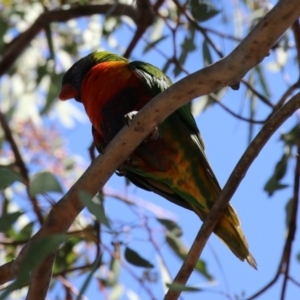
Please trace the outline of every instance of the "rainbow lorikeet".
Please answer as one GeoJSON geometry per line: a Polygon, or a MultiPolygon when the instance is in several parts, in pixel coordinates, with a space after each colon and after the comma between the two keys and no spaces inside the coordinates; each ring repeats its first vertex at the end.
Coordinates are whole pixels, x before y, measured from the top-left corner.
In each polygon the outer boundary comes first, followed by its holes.
{"type": "MultiPolygon", "coordinates": [[[[182,106],[165,120],[133,153],[119,169],[119,173],[123,174],[133,183],[139,187],[156,193],[176,204],[194,211],[203,221],[220,193],[221,189],[205,155],[203,142],[195,121],[187,105],[182,106]]],[[[94,52],[76,62],[62,78],[62,87],[59,96],[60,100],[67,100],[73,98],[83,104],[92,124],[92,130],[96,147],[100,153],[104,152],[106,146],[124,125],[125,121],[129,122],[133,115],[155,96],[169,87],[173,82],[157,68],[147,63],[139,61],[130,62],[124,58],[109,52],[94,52]]],[[[249,251],[247,242],[241,228],[239,219],[233,207],[229,204],[214,231],[240,260],[247,261],[252,267],[256,268],[255,260],[249,251]]]]}

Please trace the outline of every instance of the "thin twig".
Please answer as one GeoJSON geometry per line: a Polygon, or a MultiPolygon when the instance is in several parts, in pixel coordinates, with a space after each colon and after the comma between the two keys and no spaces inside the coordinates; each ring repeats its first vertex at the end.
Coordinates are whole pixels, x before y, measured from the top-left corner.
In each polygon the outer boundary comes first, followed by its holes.
{"type": "Polygon", "coordinates": [[[264,103],[268,106],[272,108],[274,108],[274,104],[266,97],[255,89],[247,80],[243,79],[241,79],[241,82],[255,95],[264,103]]]}
{"type": "Polygon", "coordinates": [[[29,188],[30,179],[29,178],[28,170],[24,161],[22,157],[21,153],[17,144],[15,141],[11,130],[6,119],[5,115],[0,111],[0,123],[2,128],[4,132],[5,137],[8,142],[9,143],[14,154],[15,160],[16,165],[19,167],[21,175],[23,178],[23,183],[25,184],[27,193],[32,206],[35,213],[40,224],[43,224],[44,220],[44,218],[38,203],[38,200],[34,197],[30,195],[29,188]]]}
{"type": "Polygon", "coordinates": [[[151,26],[154,21],[155,14],[152,6],[149,0],[137,0],[137,27],[131,41],[130,42],[123,56],[127,58],[129,58],[133,50],[141,39],[141,38],[149,26],[151,26]]]}
{"type": "Polygon", "coordinates": [[[276,104],[273,108],[272,112],[270,114],[267,118],[270,118],[286,101],[295,90],[300,88],[300,80],[298,80],[298,81],[291,85],[284,93],[276,104]]]}
{"type": "Polygon", "coordinates": [[[288,275],[288,279],[293,283],[300,288],[300,282],[296,281],[293,277],[289,276],[288,275]]]}
{"type": "Polygon", "coordinates": [[[284,300],[289,273],[290,261],[292,248],[292,244],[294,240],[297,222],[297,216],[299,201],[299,192],[300,170],[300,137],[298,137],[297,148],[295,173],[294,178],[294,188],[293,199],[292,204],[290,209],[291,213],[288,225],[288,234],[284,251],[284,261],[283,265],[284,271],[283,269],[284,278],[281,293],[281,300],[284,300]]]}
{"type": "Polygon", "coordinates": [[[226,106],[218,99],[216,95],[212,94],[208,95],[219,105],[226,111],[230,114],[236,118],[240,120],[245,121],[252,124],[264,124],[265,122],[265,120],[255,120],[243,117],[241,115],[234,112],[226,106]]]}
{"type": "Polygon", "coordinates": [[[289,269],[292,241],[293,243],[296,227],[297,213],[298,209],[299,197],[299,190],[300,168],[300,155],[299,157],[300,149],[300,140],[298,137],[297,150],[297,157],[295,170],[293,200],[291,210],[291,214],[288,229],[289,229],[287,238],[284,246],[283,251],[280,262],[275,275],[273,279],[266,285],[246,300],[251,300],[255,299],[262,294],[272,286],[276,283],[282,273],[284,274],[284,279],[282,288],[281,293],[281,299],[283,300],[285,295],[287,280],[290,279],[289,274],[289,269]]]}

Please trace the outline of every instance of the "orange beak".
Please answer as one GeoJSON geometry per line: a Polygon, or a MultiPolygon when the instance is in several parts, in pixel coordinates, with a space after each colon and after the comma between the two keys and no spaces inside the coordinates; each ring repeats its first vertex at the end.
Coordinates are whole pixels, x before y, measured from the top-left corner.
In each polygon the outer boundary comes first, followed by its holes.
{"type": "Polygon", "coordinates": [[[59,99],[63,101],[68,100],[73,98],[77,98],[79,95],[78,91],[77,91],[69,84],[64,84],[62,87],[58,97],[59,97],[59,99]]]}

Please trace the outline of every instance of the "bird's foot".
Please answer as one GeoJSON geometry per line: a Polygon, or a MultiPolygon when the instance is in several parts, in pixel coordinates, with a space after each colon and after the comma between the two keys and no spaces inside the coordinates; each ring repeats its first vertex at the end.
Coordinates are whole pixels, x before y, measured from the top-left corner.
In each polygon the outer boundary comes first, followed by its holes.
{"type": "Polygon", "coordinates": [[[132,156],[130,156],[126,159],[125,163],[120,166],[115,172],[116,175],[121,177],[126,176],[128,172],[127,171],[125,167],[125,165],[129,166],[130,167],[136,168],[140,167],[140,165],[139,161],[132,156]]]}
{"type": "MultiPolygon", "coordinates": [[[[129,127],[131,126],[134,116],[139,112],[137,111],[133,111],[124,115],[124,123],[129,127]]],[[[155,127],[153,131],[150,134],[144,141],[145,142],[156,140],[159,138],[159,131],[158,127],[155,127]]]]}
{"type": "Polygon", "coordinates": [[[123,119],[125,124],[129,127],[131,126],[133,119],[136,114],[138,114],[138,111],[132,111],[124,115],[123,119]]]}
{"type": "Polygon", "coordinates": [[[116,175],[121,177],[126,176],[126,172],[127,173],[125,168],[123,164],[115,171],[115,173],[116,175]]]}

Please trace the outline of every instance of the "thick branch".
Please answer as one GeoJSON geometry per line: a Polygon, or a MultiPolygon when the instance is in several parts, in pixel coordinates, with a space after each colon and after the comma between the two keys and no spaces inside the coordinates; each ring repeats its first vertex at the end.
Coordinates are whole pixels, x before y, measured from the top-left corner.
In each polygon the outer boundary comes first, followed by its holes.
{"type": "Polygon", "coordinates": [[[4,53],[1,60],[0,65],[0,76],[2,76],[13,64],[19,56],[39,32],[54,22],[65,22],[71,19],[86,16],[90,16],[96,14],[105,14],[109,11],[111,16],[128,16],[136,23],[138,22],[137,17],[137,13],[135,7],[131,5],[119,4],[113,4],[91,5],[80,6],[68,9],[60,9],[52,11],[47,11],[43,12],[29,28],[18,36],[8,47],[8,48],[4,53]]]}

